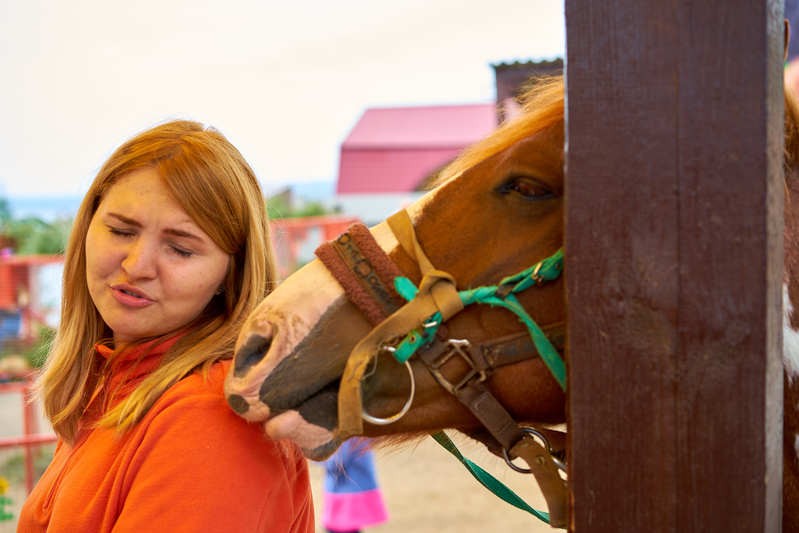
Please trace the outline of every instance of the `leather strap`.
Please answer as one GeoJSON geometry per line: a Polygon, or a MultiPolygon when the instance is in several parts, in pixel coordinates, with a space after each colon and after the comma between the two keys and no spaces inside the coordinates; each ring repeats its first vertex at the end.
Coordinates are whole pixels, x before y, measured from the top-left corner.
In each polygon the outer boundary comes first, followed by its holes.
{"type": "Polygon", "coordinates": [[[483,382],[474,381],[459,389],[454,392],[455,396],[472,412],[503,448],[509,450],[522,438],[522,434],[516,422],[487,388],[483,382]]]}
{"type": "Polygon", "coordinates": [[[394,234],[405,251],[411,258],[416,260],[422,275],[429,271],[434,270],[434,266],[422,249],[416,237],[410,217],[406,210],[402,209],[389,217],[386,221],[394,234]]]}
{"type": "Polygon", "coordinates": [[[422,277],[419,289],[420,293],[431,295],[441,315],[444,322],[462,310],[464,305],[458,293],[455,280],[449,273],[436,269],[422,248],[417,238],[409,215],[406,210],[400,210],[386,220],[388,224],[400,244],[407,254],[418,264],[422,277]]]}
{"type": "Polygon", "coordinates": [[[547,503],[550,526],[554,528],[564,528],[568,527],[569,509],[569,495],[567,481],[561,477],[558,468],[553,462],[549,451],[532,436],[525,434],[510,450],[512,454],[525,460],[536,480],[547,503]]]}
{"type": "MultiPolygon", "coordinates": [[[[483,373],[486,380],[496,368],[539,357],[538,349],[527,332],[520,332],[488,340],[474,345],[448,338],[441,328],[434,342],[418,351],[419,356],[437,380],[443,387],[451,392],[452,381],[445,378],[449,383],[439,380],[437,374],[444,374],[443,368],[453,356],[458,356],[466,362],[474,372],[483,373]]],[[[565,324],[557,323],[541,328],[550,340],[555,348],[560,351],[565,350],[565,324]]],[[[458,381],[462,381],[470,377],[465,375],[458,381]]]]}

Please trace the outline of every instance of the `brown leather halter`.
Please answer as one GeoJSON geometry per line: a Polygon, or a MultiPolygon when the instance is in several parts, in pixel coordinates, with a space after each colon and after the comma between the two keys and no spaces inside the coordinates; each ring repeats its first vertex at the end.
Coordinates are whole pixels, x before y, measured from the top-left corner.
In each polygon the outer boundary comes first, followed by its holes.
{"type": "MultiPolygon", "coordinates": [[[[417,264],[423,276],[417,297],[406,304],[394,288],[393,280],[402,274],[376,242],[366,227],[356,223],[335,240],[320,246],[315,253],[341,284],[351,301],[358,306],[374,326],[373,330],[356,345],[349,357],[342,376],[339,390],[337,439],[342,440],[363,433],[361,385],[364,375],[376,355],[391,350],[391,346],[438,311],[444,322],[463,308],[453,277],[448,273],[435,269],[418,242],[407,212],[403,210],[390,217],[387,222],[405,251],[417,264]]],[[[507,456],[521,457],[535,476],[547,502],[551,527],[565,527],[568,519],[568,485],[559,473],[566,469],[561,461],[563,450],[554,450],[548,441],[563,441],[562,434],[543,428],[532,428],[516,422],[484,384],[496,368],[540,356],[527,331],[475,344],[463,339],[449,339],[442,324],[434,340],[417,351],[418,358],[441,386],[467,407],[500,445],[510,466],[520,471],[507,456]]],[[[561,323],[542,329],[561,353],[565,342],[565,329],[561,323]]]]}

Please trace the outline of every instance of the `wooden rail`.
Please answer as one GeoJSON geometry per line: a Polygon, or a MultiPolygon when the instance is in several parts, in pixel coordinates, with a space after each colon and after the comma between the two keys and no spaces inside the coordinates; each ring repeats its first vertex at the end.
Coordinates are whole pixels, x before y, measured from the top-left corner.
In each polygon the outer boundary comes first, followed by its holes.
{"type": "Polygon", "coordinates": [[[8,437],[0,437],[0,449],[15,447],[24,447],[25,478],[26,490],[30,493],[36,481],[34,452],[39,445],[56,442],[57,438],[53,433],[38,433],[38,421],[35,403],[31,399],[33,376],[29,375],[20,381],[0,382],[0,394],[20,394],[22,398],[22,409],[23,435],[8,437]]]}

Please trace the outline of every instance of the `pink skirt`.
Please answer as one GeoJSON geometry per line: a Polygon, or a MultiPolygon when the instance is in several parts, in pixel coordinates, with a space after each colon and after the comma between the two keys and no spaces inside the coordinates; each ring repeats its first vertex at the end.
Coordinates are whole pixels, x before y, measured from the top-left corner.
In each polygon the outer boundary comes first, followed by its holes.
{"type": "Polygon", "coordinates": [[[349,531],[379,524],[388,520],[388,513],[377,481],[373,453],[363,441],[351,440],[344,443],[335,454],[324,462],[325,472],[323,496],[322,523],[325,528],[336,531],[349,531]]]}

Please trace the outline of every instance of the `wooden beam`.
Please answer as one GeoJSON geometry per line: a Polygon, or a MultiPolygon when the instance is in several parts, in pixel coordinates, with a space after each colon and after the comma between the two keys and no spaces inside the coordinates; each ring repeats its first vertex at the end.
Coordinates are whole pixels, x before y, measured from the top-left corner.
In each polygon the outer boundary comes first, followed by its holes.
{"type": "Polygon", "coordinates": [[[781,514],[782,426],[781,300],[782,265],[782,1],[776,0],[744,1],[566,0],[567,42],[567,151],[566,277],[568,296],[570,480],[573,501],[572,532],[779,532],[781,514]]]}

